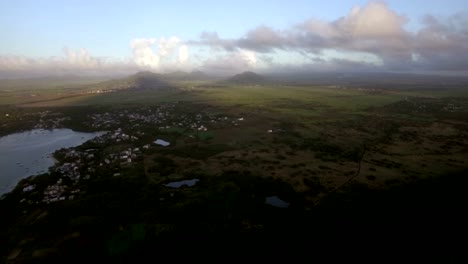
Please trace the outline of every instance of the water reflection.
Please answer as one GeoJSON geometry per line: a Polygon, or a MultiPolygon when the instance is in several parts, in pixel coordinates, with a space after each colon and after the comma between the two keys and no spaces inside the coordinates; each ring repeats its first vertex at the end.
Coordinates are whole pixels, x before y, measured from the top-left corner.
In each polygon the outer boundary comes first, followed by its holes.
{"type": "Polygon", "coordinates": [[[0,166],[1,170],[0,177],[0,195],[12,190],[21,179],[29,176],[47,172],[48,168],[54,164],[54,160],[51,155],[55,151],[61,148],[67,148],[77,146],[97,136],[101,135],[106,132],[85,133],[78,132],[68,129],[56,129],[50,130],[37,129],[8,135],[0,138],[0,166]]]}
{"type": "Polygon", "coordinates": [[[265,202],[265,203],[276,207],[285,208],[289,207],[289,203],[286,202],[280,199],[276,196],[272,196],[270,197],[266,197],[265,202]]]}
{"type": "Polygon", "coordinates": [[[171,182],[167,184],[165,184],[166,187],[175,188],[179,188],[185,185],[189,187],[193,186],[200,180],[198,179],[194,179],[190,180],[184,180],[175,182],[171,182]]]}

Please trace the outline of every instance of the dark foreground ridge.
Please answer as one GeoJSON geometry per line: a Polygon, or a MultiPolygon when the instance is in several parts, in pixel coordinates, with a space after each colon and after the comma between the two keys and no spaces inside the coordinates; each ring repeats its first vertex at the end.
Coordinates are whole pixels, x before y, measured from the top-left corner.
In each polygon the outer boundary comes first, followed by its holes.
{"type": "Polygon", "coordinates": [[[242,255],[261,254],[277,250],[285,254],[308,255],[308,247],[361,243],[364,245],[397,243],[399,248],[391,253],[398,254],[415,244],[430,248],[451,246],[455,253],[447,259],[457,258],[457,235],[466,225],[465,215],[467,196],[463,189],[467,183],[466,172],[418,182],[404,186],[396,186],[386,191],[373,191],[359,185],[349,185],[347,189],[328,197],[318,206],[305,211],[301,204],[301,198],[290,191],[287,186],[279,182],[272,182],[235,172],[230,172],[217,179],[209,179],[199,175],[201,184],[187,192],[170,192],[141,178],[116,178],[98,181],[90,184],[87,194],[78,200],[37,207],[24,219],[24,207],[15,205],[16,191],[1,201],[2,225],[6,227],[2,232],[2,255],[12,258],[19,250],[20,257],[15,258],[15,263],[28,263],[32,261],[83,261],[90,258],[111,261],[130,260],[136,257],[151,257],[157,252],[180,254],[192,252],[201,256],[211,249],[218,253],[242,255]],[[281,197],[287,197],[291,204],[289,208],[276,208],[264,204],[264,196],[270,192],[269,188],[278,190],[278,185],[285,190],[281,197]],[[174,199],[176,203],[170,204],[160,198],[174,199]]]}
{"type": "Polygon", "coordinates": [[[237,74],[227,80],[228,82],[240,84],[261,84],[265,82],[265,78],[262,76],[256,73],[248,71],[246,71],[239,74],[237,74]]]}

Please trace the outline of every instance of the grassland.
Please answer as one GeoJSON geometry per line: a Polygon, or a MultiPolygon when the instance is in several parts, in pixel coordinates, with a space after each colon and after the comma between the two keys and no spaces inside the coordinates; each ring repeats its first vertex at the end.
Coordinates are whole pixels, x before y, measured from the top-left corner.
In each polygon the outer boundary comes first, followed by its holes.
{"type": "MultiPolygon", "coordinates": [[[[385,182],[392,180],[406,182],[427,172],[443,172],[453,170],[453,163],[444,162],[450,158],[463,165],[466,148],[466,127],[467,99],[459,89],[452,94],[445,90],[418,91],[391,89],[377,90],[316,86],[252,85],[226,85],[210,87],[209,82],[185,82],[172,84],[182,88],[174,91],[130,90],[101,94],[82,94],[70,89],[60,94],[54,89],[43,89],[39,91],[39,99],[34,101],[15,101],[24,91],[18,92],[14,95],[5,95],[4,101],[24,109],[44,108],[59,109],[73,107],[99,107],[107,109],[137,108],[173,102],[189,102],[191,106],[201,106],[202,112],[210,115],[221,114],[243,117],[246,121],[239,121],[236,127],[220,128],[210,132],[203,144],[228,144],[235,145],[236,150],[227,151],[214,157],[207,157],[205,161],[209,171],[220,171],[221,160],[226,156],[248,160],[248,168],[258,174],[282,179],[301,191],[312,189],[303,182],[312,178],[324,186],[312,201],[316,200],[349,181],[349,176],[356,172],[359,164],[363,169],[351,179],[372,186],[385,186],[385,182]],[[460,146],[452,151],[440,144],[439,139],[456,141],[460,146]],[[439,131],[452,131],[450,135],[438,135],[439,131]],[[388,164],[399,164],[395,168],[388,164]],[[285,157],[278,161],[277,156],[285,157]],[[414,163],[426,165],[422,167],[414,163]]],[[[225,170],[235,163],[221,165],[225,170]]],[[[190,144],[178,144],[191,149],[190,144]]]]}
{"type": "MultiPolygon", "coordinates": [[[[308,85],[246,85],[185,81],[171,83],[177,90],[127,90],[98,94],[82,93],[78,90],[68,90],[61,94],[54,89],[38,90],[38,100],[25,99],[22,91],[1,94],[0,121],[4,132],[31,127],[34,113],[47,110],[72,119],[66,126],[92,130],[89,117],[93,114],[112,113],[121,118],[111,129],[119,128],[131,135],[142,132],[146,135],[135,142],[101,146],[102,155],[133,147],[139,147],[157,137],[170,141],[172,146],[166,148],[153,146],[139,158],[134,166],[121,168],[122,177],[110,177],[111,173],[101,170],[95,180],[82,183],[80,200],[61,205],[46,205],[39,209],[27,207],[28,220],[11,207],[2,207],[5,212],[16,211],[6,224],[14,234],[21,234],[22,227],[12,223],[20,218],[39,230],[41,213],[48,212],[47,221],[43,225],[49,233],[33,235],[40,247],[55,248],[60,246],[40,244],[39,238],[56,238],[66,247],[64,239],[59,238],[75,231],[91,233],[101,228],[107,232],[100,237],[80,235],[78,240],[107,241],[111,249],[100,249],[115,257],[141,253],[149,245],[161,245],[163,240],[207,235],[231,237],[235,234],[260,234],[264,239],[273,236],[306,234],[322,241],[366,234],[375,239],[373,229],[388,235],[402,234],[406,224],[418,230],[411,221],[430,221],[426,218],[443,211],[445,217],[452,219],[459,214],[458,208],[466,208],[461,188],[466,182],[468,147],[468,94],[465,89],[385,89],[308,85]],[[170,105],[167,127],[131,123],[124,116],[170,105]],[[198,178],[201,182],[193,187],[172,190],[164,187],[169,181],[198,178]],[[264,205],[266,196],[277,196],[291,204],[287,210],[264,205]],[[189,123],[205,124],[209,131],[198,131],[182,122],[180,116],[189,123]],[[54,221],[72,223],[76,226],[64,224],[59,231],[49,224],[54,221]],[[124,238],[136,234],[146,234],[135,242],[124,238]],[[399,230],[381,228],[397,222],[399,230]]],[[[22,195],[19,189],[5,200],[12,204],[22,195]]],[[[17,245],[22,240],[11,236],[9,242],[17,245]]]]}

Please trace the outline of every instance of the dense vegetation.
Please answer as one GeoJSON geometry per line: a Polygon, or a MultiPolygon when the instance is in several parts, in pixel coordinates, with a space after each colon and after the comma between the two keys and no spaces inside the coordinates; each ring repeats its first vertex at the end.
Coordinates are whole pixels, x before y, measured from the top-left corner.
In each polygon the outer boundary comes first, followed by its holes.
{"type": "MultiPolygon", "coordinates": [[[[125,89],[108,93],[65,96],[28,101],[13,105],[3,105],[0,109],[1,135],[37,127],[66,127],[81,131],[107,131],[124,134],[129,138],[117,141],[109,137],[101,141],[89,141],[73,150],[81,154],[79,173],[90,176],[75,183],[56,171],[22,180],[15,190],[0,200],[1,223],[5,228],[0,231],[0,252],[4,258],[21,262],[70,259],[79,260],[94,258],[130,261],[136,256],[154,255],[154,249],[163,252],[216,248],[230,254],[288,249],[303,246],[301,238],[313,243],[353,243],[357,237],[375,241],[399,238],[399,243],[424,242],[428,244],[445,241],[463,225],[462,216],[465,209],[468,142],[468,95],[465,89],[442,90],[406,89],[358,87],[274,84],[264,82],[255,83],[256,76],[248,74],[249,82],[228,82],[173,80],[164,79],[164,85],[172,89],[125,89]],[[75,186],[74,199],[50,203],[42,203],[45,190],[63,177],[62,185],[75,186]],[[290,204],[287,208],[278,208],[265,203],[265,198],[274,196],[290,204]],[[171,182],[191,179],[200,180],[193,186],[170,188],[165,185],[171,182]],[[129,148],[134,155],[131,164],[120,158],[129,148]],[[152,144],[156,138],[171,142],[170,146],[164,147],[152,144]],[[33,192],[23,192],[23,186],[35,185],[33,192]],[[209,239],[202,244],[200,238],[209,239]]],[[[79,158],[68,155],[68,149],[54,153],[60,164],[74,162],[79,158]]],[[[137,75],[132,77],[132,85],[138,83],[137,75]]],[[[110,85],[102,82],[98,87],[110,85]]]]}

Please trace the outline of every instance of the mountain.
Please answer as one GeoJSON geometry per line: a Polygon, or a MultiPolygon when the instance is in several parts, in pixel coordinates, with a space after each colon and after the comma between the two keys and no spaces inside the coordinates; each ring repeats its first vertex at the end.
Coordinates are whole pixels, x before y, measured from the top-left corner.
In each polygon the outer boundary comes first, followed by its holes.
{"type": "Polygon", "coordinates": [[[213,79],[205,73],[201,71],[195,70],[190,73],[191,77],[196,79],[199,80],[204,80],[213,79]]]}
{"type": "Polygon", "coordinates": [[[162,89],[173,88],[167,82],[163,80],[163,76],[160,74],[155,73],[148,71],[142,71],[144,72],[139,72],[134,75],[133,75],[128,78],[131,83],[133,84],[133,88],[142,89],[162,89]]]}
{"type": "Polygon", "coordinates": [[[164,74],[162,76],[163,79],[173,81],[194,81],[209,80],[210,78],[209,76],[204,73],[200,71],[193,71],[189,73],[181,71],[178,71],[170,73],[164,74]]]}
{"type": "Polygon", "coordinates": [[[227,80],[228,82],[244,84],[258,84],[263,83],[265,82],[265,78],[263,76],[250,71],[246,71],[239,74],[235,75],[227,80]]]}
{"type": "Polygon", "coordinates": [[[128,89],[143,90],[168,90],[175,89],[175,87],[169,84],[165,79],[163,75],[155,73],[148,71],[142,71],[135,74],[125,78],[113,80],[101,83],[97,86],[102,90],[124,90],[128,89]]]}

